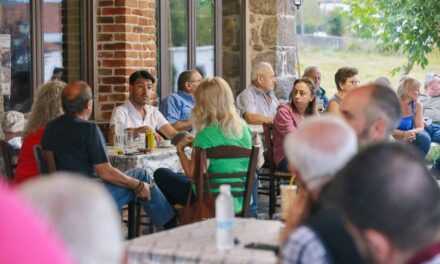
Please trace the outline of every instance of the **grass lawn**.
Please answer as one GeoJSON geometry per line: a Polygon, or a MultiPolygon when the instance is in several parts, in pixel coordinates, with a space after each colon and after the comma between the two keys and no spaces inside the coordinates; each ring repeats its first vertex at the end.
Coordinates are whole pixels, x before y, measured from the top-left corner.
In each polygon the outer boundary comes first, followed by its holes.
{"type": "MultiPolygon", "coordinates": [[[[336,89],[334,82],[334,75],[337,69],[344,66],[350,66],[359,68],[361,83],[368,82],[374,80],[378,77],[383,76],[390,78],[394,87],[396,88],[400,75],[392,76],[390,71],[394,68],[404,64],[406,60],[405,56],[391,55],[386,55],[375,53],[371,53],[359,51],[340,51],[328,50],[306,49],[301,49],[299,53],[299,58],[302,72],[306,66],[315,65],[321,69],[322,77],[322,85],[326,90],[329,98],[335,93],[336,89]]],[[[440,51],[430,55],[430,63],[425,70],[418,66],[414,67],[410,75],[416,78],[423,83],[426,73],[431,72],[435,72],[440,73],[440,51]]]]}

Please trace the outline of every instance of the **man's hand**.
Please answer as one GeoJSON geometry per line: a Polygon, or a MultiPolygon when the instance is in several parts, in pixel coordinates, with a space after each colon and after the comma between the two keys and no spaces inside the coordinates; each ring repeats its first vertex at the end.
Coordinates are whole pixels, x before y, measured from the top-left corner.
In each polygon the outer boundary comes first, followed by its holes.
{"type": "Polygon", "coordinates": [[[151,199],[150,186],[148,183],[144,182],[142,183],[143,185],[141,191],[137,193],[137,197],[144,200],[149,200],[151,199]]]}
{"type": "Polygon", "coordinates": [[[405,131],[404,133],[404,137],[403,137],[405,141],[410,142],[414,141],[416,138],[416,133],[413,131],[405,131]]]}

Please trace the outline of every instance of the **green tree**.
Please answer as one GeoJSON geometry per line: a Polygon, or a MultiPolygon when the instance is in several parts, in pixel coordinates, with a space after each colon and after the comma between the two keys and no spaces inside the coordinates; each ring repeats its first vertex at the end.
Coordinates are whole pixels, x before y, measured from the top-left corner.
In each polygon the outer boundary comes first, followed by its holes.
{"type": "Polygon", "coordinates": [[[409,73],[415,64],[417,64],[424,68],[429,64],[428,55],[436,48],[440,48],[440,1],[435,0],[346,0],[344,1],[351,6],[351,11],[348,15],[352,23],[352,27],[358,36],[378,40],[378,44],[386,50],[397,52],[401,52],[407,56],[407,63],[393,72],[401,71],[405,74],[409,73]]]}
{"type": "Polygon", "coordinates": [[[345,20],[343,14],[343,10],[341,9],[335,9],[330,13],[326,23],[327,33],[328,33],[333,36],[343,36],[345,29],[346,25],[345,20]]]}

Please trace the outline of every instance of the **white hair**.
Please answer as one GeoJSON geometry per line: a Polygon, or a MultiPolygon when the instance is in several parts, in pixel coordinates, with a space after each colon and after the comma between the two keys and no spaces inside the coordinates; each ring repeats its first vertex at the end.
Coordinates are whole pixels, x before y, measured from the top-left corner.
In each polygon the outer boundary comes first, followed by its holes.
{"type": "Polygon", "coordinates": [[[51,176],[40,177],[34,180],[28,182],[21,186],[19,190],[32,206],[53,226],[64,242],[75,262],[81,264],[97,264],[101,263],[112,264],[120,264],[122,261],[123,250],[122,243],[122,236],[120,218],[115,202],[105,188],[99,183],[93,180],[74,174],[62,172],[56,173],[51,176]]]}
{"type": "Polygon", "coordinates": [[[286,136],[284,144],[284,148],[286,156],[290,164],[296,168],[300,174],[301,179],[309,190],[314,190],[318,189],[333,178],[334,174],[340,170],[356,153],[358,147],[356,134],[352,128],[339,117],[328,115],[321,115],[308,118],[304,120],[298,129],[286,136]]]}
{"type": "Polygon", "coordinates": [[[251,75],[251,81],[256,81],[259,76],[269,71],[273,71],[273,68],[271,64],[267,62],[259,62],[252,68],[251,75]]]}

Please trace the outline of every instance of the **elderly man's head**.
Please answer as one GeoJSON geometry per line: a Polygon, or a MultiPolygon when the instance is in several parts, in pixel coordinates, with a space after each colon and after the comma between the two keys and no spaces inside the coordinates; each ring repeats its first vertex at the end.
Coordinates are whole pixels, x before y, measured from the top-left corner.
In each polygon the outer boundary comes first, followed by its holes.
{"type": "Polygon", "coordinates": [[[310,66],[305,69],[303,75],[304,78],[307,78],[313,81],[317,89],[320,88],[321,82],[321,73],[318,67],[316,66],[310,66]]]}
{"type": "Polygon", "coordinates": [[[426,92],[429,96],[434,97],[440,96],[440,75],[433,73],[428,73],[425,80],[425,88],[426,92]]]}
{"type": "Polygon", "coordinates": [[[253,67],[251,75],[251,79],[254,85],[259,88],[266,92],[273,90],[275,87],[276,80],[274,71],[270,63],[264,62],[260,62],[253,67]]]}
{"type": "Polygon", "coordinates": [[[67,247],[77,263],[81,264],[92,263],[99,263],[120,264],[122,257],[122,238],[120,218],[114,202],[112,198],[101,184],[77,175],[66,173],[57,173],[51,176],[41,177],[25,184],[20,187],[20,191],[32,206],[51,224],[64,240],[67,247]]]}
{"type": "Polygon", "coordinates": [[[92,112],[93,108],[92,93],[91,89],[87,83],[83,81],[75,81],[68,84],[63,90],[61,97],[62,103],[62,107],[65,114],[72,116],[83,115],[87,118],[89,118],[92,112]]]}
{"type": "Polygon", "coordinates": [[[342,115],[349,124],[355,131],[358,137],[358,141],[362,145],[368,144],[372,142],[387,140],[393,131],[397,126],[401,116],[401,112],[399,100],[396,94],[391,88],[376,83],[372,83],[360,87],[349,92],[343,99],[340,107],[342,115]]]}
{"type": "Polygon", "coordinates": [[[287,136],[284,145],[285,152],[292,172],[297,173],[300,179],[311,192],[318,192],[323,185],[332,179],[333,175],[346,164],[351,157],[357,152],[357,142],[355,132],[341,119],[334,116],[325,115],[323,116],[308,118],[301,124],[297,130],[287,136]]]}
{"type": "Polygon", "coordinates": [[[331,188],[335,188],[339,194],[337,201],[341,206],[342,212],[350,224],[354,236],[365,255],[370,259],[371,263],[407,263],[407,258],[416,252],[434,242],[439,237],[440,223],[440,190],[437,183],[426,168],[424,161],[413,147],[397,143],[381,143],[367,148],[351,160],[344,169],[340,171],[333,181],[331,188]]]}

